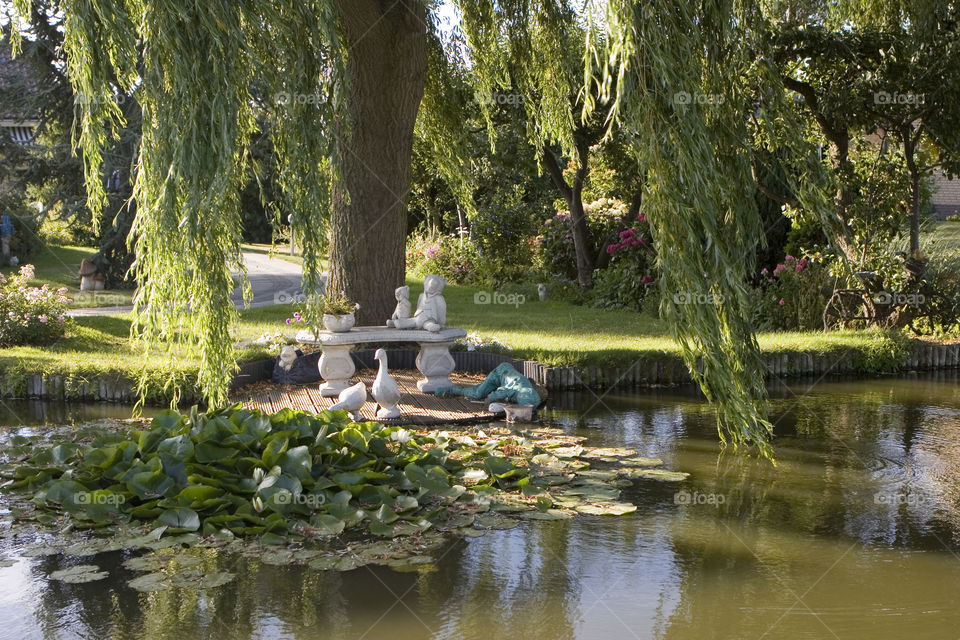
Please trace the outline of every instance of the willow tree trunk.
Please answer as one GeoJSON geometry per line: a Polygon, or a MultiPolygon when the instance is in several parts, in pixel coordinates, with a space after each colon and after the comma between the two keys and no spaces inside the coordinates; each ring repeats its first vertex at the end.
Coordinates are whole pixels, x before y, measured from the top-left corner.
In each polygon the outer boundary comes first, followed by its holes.
{"type": "Polygon", "coordinates": [[[329,292],[345,294],[359,303],[358,324],[383,324],[395,307],[394,289],[403,284],[405,272],[405,235],[414,125],[424,90],[427,68],[426,10],[422,0],[338,0],[349,47],[347,70],[349,82],[346,105],[351,120],[346,130],[339,132],[337,146],[343,174],[332,195],[329,292]]]}

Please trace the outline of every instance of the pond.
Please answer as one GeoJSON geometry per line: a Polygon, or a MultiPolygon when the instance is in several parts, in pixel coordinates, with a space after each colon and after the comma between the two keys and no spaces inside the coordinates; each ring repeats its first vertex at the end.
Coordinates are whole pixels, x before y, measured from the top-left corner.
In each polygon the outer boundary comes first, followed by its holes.
{"type": "MultiPolygon", "coordinates": [[[[439,552],[435,571],[399,572],[370,565],[342,573],[266,564],[250,558],[220,554],[215,564],[238,575],[232,583],[204,590],[173,588],[144,595],[126,585],[135,574],[120,565],[130,554],[117,552],[82,559],[59,557],[23,558],[0,570],[0,637],[21,638],[365,638],[680,638],[954,638],[960,625],[960,391],[956,374],[917,378],[785,385],[771,388],[778,466],[720,455],[713,418],[705,403],[689,390],[562,394],[543,418],[600,446],[622,446],[665,460],[665,467],[692,473],[682,484],[640,480],[623,495],[640,507],[636,515],[525,523],[517,528],[450,543],[439,552]],[[84,561],[111,571],[110,580],[74,585],[48,580],[48,573],[84,561]]],[[[96,409],[73,409],[10,405],[0,424],[67,422],[97,418],[96,409]]]]}

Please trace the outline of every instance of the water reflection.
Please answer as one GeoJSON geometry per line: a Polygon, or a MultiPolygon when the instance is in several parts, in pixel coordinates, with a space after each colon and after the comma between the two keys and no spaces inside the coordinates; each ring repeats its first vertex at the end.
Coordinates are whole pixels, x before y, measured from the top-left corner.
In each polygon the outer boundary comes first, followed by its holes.
{"type": "Polygon", "coordinates": [[[368,566],[342,574],[299,567],[276,567],[233,555],[208,555],[205,568],[236,572],[235,582],[201,592],[181,588],[143,595],[125,585],[135,574],[122,568],[122,552],[83,559],[31,558],[0,570],[0,637],[249,638],[550,638],[845,638],[954,637],[960,624],[956,603],[960,598],[960,390],[955,376],[925,379],[781,386],[773,389],[778,467],[732,455],[719,456],[711,411],[691,392],[677,389],[648,395],[567,393],[546,417],[569,432],[587,435],[593,444],[630,447],[693,475],[680,485],[645,482],[625,490],[625,497],[640,505],[636,518],[584,518],[563,522],[538,522],[443,547],[435,572],[410,574],[368,566]],[[112,572],[111,580],[74,586],[46,580],[50,571],[90,561],[112,572]]]}

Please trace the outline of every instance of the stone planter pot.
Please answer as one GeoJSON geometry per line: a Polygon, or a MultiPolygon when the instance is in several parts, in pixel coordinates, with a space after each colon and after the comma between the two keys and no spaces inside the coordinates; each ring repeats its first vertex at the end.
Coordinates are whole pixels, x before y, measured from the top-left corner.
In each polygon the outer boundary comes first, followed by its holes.
{"type": "Polygon", "coordinates": [[[355,324],[355,311],[345,315],[339,315],[324,314],[322,320],[324,327],[329,331],[338,333],[347,332],[351,330],[355,324]]]}

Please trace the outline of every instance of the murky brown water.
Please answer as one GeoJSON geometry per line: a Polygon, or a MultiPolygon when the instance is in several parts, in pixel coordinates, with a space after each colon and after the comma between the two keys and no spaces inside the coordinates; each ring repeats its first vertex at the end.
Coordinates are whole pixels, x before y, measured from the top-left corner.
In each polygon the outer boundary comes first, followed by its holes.
{"type": "Polygon", "coordinates": [[[112,573],[110,580],[72,586],[46,579],[49,572],[81,561],[60,556],[22,560],[0,571],[0,638],[354,638],[400,640],[410,638],[697,638],[960,638],[960,387],[955,376],[935,378],[801,385],[773,388],[779,466],[720,456],[712,419],[703,402],[679,392],[656,394],[569,394],[558,398],[547,418],[600,444],[630,447],[693,475],[681,485],[643,481],[623,494],[641,507],[635,517],[580,517],[571,521],[535,522],[446,546],[434,573],[399,573],[383,567],[363,567],[347,573],[318,572],[305,567],[277,567],[233,556],[220,556],[215,562],[239,575],[233,583],[203,592],[175,589],[144,595],[125,585],[135,574],[120,567],[124,553],[104,554],[91,560],[112,573]]]}

